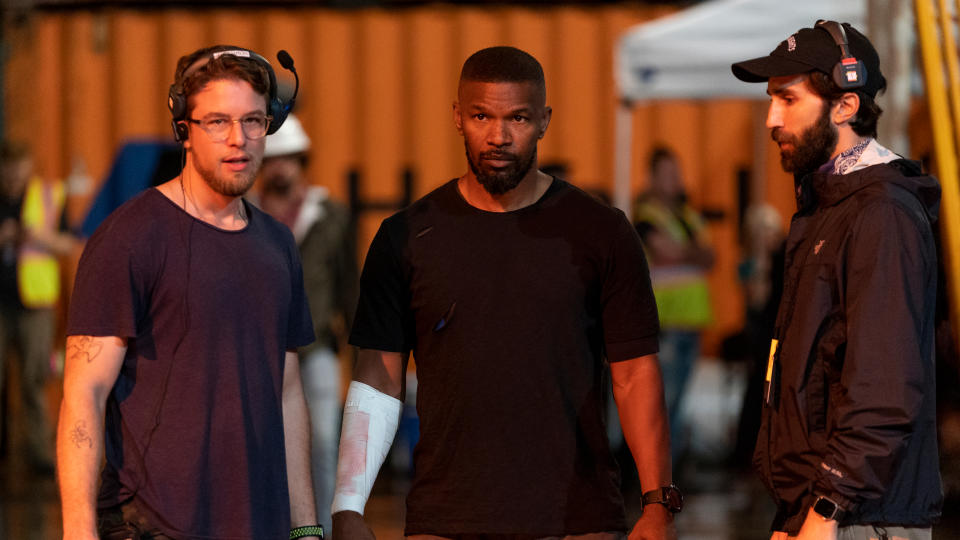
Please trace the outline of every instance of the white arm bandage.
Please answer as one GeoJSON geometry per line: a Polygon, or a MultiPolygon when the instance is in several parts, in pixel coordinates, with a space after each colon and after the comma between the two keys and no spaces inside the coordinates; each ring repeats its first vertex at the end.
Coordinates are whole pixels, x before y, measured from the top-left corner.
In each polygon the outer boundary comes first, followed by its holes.
{"type": "Polygon", "coordinates": [[[379,470],[390,448],[398,426],[402,405],[400,401],[358,381],[352,381],[349,387],[344,408],[335,491],[332,505],[331,513],[348,510],[363,514],[364,508],[379,470]]]}

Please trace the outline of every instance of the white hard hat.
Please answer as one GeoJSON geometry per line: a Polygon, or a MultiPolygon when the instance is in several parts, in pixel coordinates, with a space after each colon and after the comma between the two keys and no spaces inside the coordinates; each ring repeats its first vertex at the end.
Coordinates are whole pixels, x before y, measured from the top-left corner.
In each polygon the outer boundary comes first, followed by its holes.
{"type": "Polygon", "coordinates": [[[298,119],[291,113],[285,121],[279,130],[273,134],[266,137],[264,154],[263,157],[267,158],[288,155],[306,153],[310,148],[310,140],[298,119]]]}

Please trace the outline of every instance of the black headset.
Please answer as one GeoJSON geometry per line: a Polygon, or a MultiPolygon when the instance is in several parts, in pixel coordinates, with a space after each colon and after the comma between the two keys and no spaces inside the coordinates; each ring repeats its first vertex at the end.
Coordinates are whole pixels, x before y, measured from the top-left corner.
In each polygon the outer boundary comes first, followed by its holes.
{"type": "Polygon", "coordinates": [[[183,87],[185,81],[211,60],[218,58],[223,55],[230,55],[253,60],[265,68],[269,78],[269,87],[267,99],[267,114],[272,117],[267,133],[269,135],[274,133],[281,127],[289,113],[293,108],[299,87],[299,79],[291,57],[285,50],[280,50],[277,54],[278,60],[283,67],[293,73],[296,81],[296,85],[293,96],[285,103],[281,102],[278,96],[278,86],[275,73],[271,65],[265,58],[253,51],[237,47],[217,48],[203,55],[190,65],[170,87],[168,94],[168,107],[172,115],[172,126],[175,139],[179,142],[187,140],[189,131],[185,123],[188,108],[187,99],[183,87]]]}
{"type": "Polygon", "coordinates": [[[846,32],[842,24],[835,21],[823,20],[818,20],[815,26],[828,32],[841,51],[841,60],[834,65],[831,75],[835,84],[842,90],[852,90],[863,87],[867,81],[867,70],[863,63],[854,57],[851,53],[846,32]]]}

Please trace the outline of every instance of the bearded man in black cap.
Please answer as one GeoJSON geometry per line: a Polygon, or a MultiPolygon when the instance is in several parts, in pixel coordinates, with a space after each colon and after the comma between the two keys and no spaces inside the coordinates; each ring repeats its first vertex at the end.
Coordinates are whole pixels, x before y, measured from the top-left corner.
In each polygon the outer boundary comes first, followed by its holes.
{"type": "Polygon", "coordinates": [[[900,157],[876,142],[876,127],[881,111],[873,99],[886,87],[876,51],[865,36],[847,24],[819,20],[813,28],[801,28],[767,56],[733,64],[733,75],[747,82],[766,82],[771,100],[767,121],[786,171],[794,173],[798,210],[793,218],[787,246],[785,284],[767,370],[761,429],[754,457],[756,467],[778,506],[772,538],[860,539],[875,538],[931,538],[931,525],[939,518],[942,496],[939,474],[935,412],[934,317],[937,289],[936,228],[940,191],[937,180],[922,173],[918,164],[900,157]]]}

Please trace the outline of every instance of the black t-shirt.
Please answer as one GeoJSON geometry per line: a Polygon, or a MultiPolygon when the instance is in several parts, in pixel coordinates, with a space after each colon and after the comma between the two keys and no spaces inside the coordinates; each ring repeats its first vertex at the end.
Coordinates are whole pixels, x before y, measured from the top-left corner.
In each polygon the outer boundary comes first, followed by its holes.
{"type": "Polygon", "coordinates": [[[192,217],[155,189],[148,189],[115,211],[93,234],[81,259],[69,311],[68,335],[120,336],[128,339],[127,353],[106,407],[106,463],[98,505],[111,506],[135,496],[136,504],[169,536],[187,539],[245,539],[286,538],[290,525],[281,398],[285,351],[312,342],[312,329],[296,247],[289,230],[251,205],[245,204],[250,223],[242,231],[224,231],[192,217]]]}
{"type": "Polygon", "coordinates": [[[657,313],[639,237],[623,215],[557,178],[536,204],[513,212],[493,213],[473,208],[460,196],[455,179],[383,222],[369,250],[361,279],[361,294],[350,343],[362,348],[399,352],[413,350],[417,365],[420,438],[415,451],[415,476],[407,501],[406,534],[513,533],[547,536],[626,529],[618,472],[605,435],[602,377],[605,359],[618,362],[657,351],[657,313]]]}

